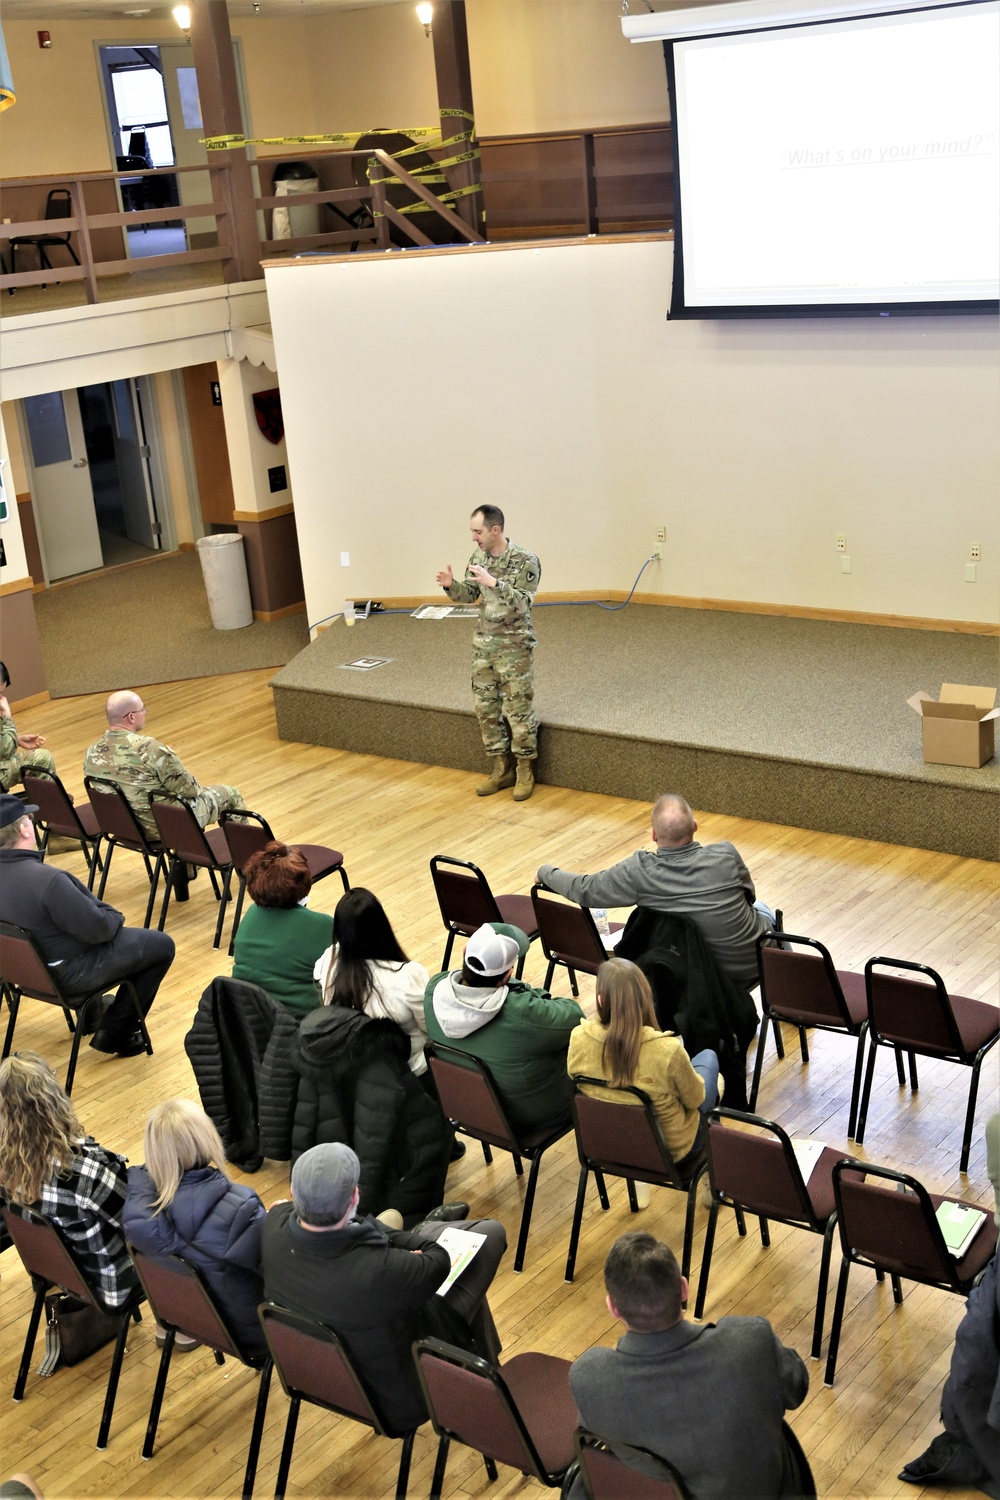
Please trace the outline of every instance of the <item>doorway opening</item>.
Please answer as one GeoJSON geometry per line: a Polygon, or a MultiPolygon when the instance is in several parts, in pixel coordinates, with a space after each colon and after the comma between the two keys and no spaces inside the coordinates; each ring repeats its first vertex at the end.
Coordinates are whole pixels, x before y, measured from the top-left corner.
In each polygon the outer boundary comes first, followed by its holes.
{"type": "MultiPolygon", "coordinates": [[[[156,45],[100,46],[98,50],[117,167],[120,172],[173,166],[177,163],[161,49],[156,45]]],[[[120,178],[123,211],[171,207],[180,203],[176,176],[120,178]]],[[[188,247],[183,221],[126,229],[129,253],[133,257],[184,252],[188,247]]]]}
{"type": "Polygon", "coordinates": [[[155,417],[147,406],[152,397],[145,380],[133,377],[24,399],[22,435],[31,478],[32,506],[42,569],[46,583],[152,557],[163,548],[163,533],[157,509],[149,431],[155,417]]]}

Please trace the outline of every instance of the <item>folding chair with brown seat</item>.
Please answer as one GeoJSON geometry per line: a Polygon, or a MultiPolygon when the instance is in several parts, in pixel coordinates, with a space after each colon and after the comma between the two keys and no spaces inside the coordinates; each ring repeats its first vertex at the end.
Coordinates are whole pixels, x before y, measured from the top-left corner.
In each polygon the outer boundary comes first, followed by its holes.
{"type": "Polygon", "coordinates": [[[820,941],[783,932],[779,935],[766,931],[757,942],[762,1017],[748,1107],[751,1114],[756,1107],[769,1021],[772,1027],[778,1058],[785,1057],[780,1025],[782,1020],[798,1028],[802,1063],[809,1063],[806,1027],[846,1034],[858,1039],[847,1134],[852,1139],[855,1132],[868,1013],[864,974],[835,968],[829,952],[820,941]]]}
{"type": "Polygon", "coordinates": [[[707,1157],[712,1199],[704,1246],[694,1316],[702,1318],[708,1285],[719,1207],[733,1207],[740,1236],[745,1235],[744,1211],[758,1216],[763,1247],[770,1246],[768,1223],[770,1219],[823,1236],[811,1358],[820,1359],[831,1253],[836,1220],[832,1175],[834,1166],[844,1154],[825,1146],[806,1180],[801,1170],[791,1140],[782,1126],[759,1116],[718,1107],[709,1114],[707,1157]],[[725,1121],[731,1121],[740,1128],[727,1127],[725,1121]]]}
{"type": "MultiPolygon", "coordinates": [[[[227,878],[227,900],[233,872],[238,876],[238,891],[235,905],[229,949],[230,956],[234,950],[235,937],[240,923],[246,890],[246,884],[244,872],[247,861],[275,838],[267,820],[263,816],[248,810],[241,810],[237,813],[224,811],[220,818],[220,826],[225,836],[231,862],[231,870],[227,878]]],[[[296,849],[306,858],[313,884],[335,871],[340,875],[345,892],[351,889],[341,852],[329,847],[313,844],[296,844],[288,847],[296,849]]]]}
{"type": "Polygon", "coordinates": [[[665,1142],[649,1094],[635,1086],[611,1086],[606,1080],[580,1075],[572,1075],[575,1088],[572,1104],[578,1154],[581,1167],[564,1279],[573,1281],[588,1178],[593,1171],[603,1211],[609,1208],[604,1175],[626,1178],[631,1212],[639,1211],[634,1184],[636,1180],[677,1190],[687,1195],[681,1268],[683,1277],[689,1277],[692,1250],[697,1184],[706,1166],[704,1155],[697,1161],[689,1181],[683,1180],[665,1142]],[[583,1092],[588,1087],[597,1087],[621,1097],[614,1100],[595,1098],[583,1092]]]}
{"type": "Polygon", "coordinates": [[[22,782],[29,802],[37,805],[39,811],[35,818],[36,825],[42,832],[40,847],[45,854],[51,835],[62,836],[78,842],[88,865],[87,887],[92,890],[96,872],[101,864],[99,850],[103,835],[92,806],[88,803],[77,806],[57,775],[42,768],[26,768],[22,775],[22,782]]]}
{"type": "MultiPolygon", "coordinates": [[[[450,856],[438,855],[430,859],[430,870],[443,922],[449,932],[440,969],[447,969],[456,935],[469,937],[485,923],[504,923],[518,927],[528,936],[529,943],[538,937],[539,932],[531,897],[514,894],[494,896],[483,872],[474,864],[450,856]]],[[[521,979],[526,955],[521,955],[514,976],[521,979]]]]}
{"type": "Polygon", "coordinates": [[[948,993],[940,976],[933,969],[918,963],[884,957],[872,957],[865,966],[869,1019],[869,1052],[856,1136],[859,1146],[863,1141],[878,1046],[895,1047],[899,1086],[905,1085],[901,1049],[908,1052],[911,1089],[917,1090],[916,1054],[957,1063],[972,1069],[959,1171],[967,1172],[982,1059],[1000,1039],[1000,1009],[995,1005],[948,993]],[[927,981],[906,979],[883,971],[888,968],[900,969],[926,976],[927,981]]]}
{"type": "Polygon", "coordinates": [[[172,891],[183,866],[190,865],[208,869],[214,894],[220,905],[213,943],[214,948],[219,948],[227,903],[229,899],[232,861],[225,833],[221,827],[202,829],[190,805],[177,799],[154,795],[149,801],[164,850],[164,859],[168,861],[164,895],[157,929],[163,932],[172,891]],[[217,874],[223,878],[221,888],[217,878],[217,874]]]}
{"type": "Polygon", "coordinates": [[[259,1387],[243,1485],[243,1500],[250,1500],[253,1490],[266,1411],[272,1368],[271,1356],[255,1353],[246,1347],[213,1297],[200,1271],[182,1257],[170,1256],[152,1258],[129,1246],[137,1273],[155,1319],[165,1333],[142,1451],[142,1458],[152,1458],[160,1413],[176,1336],[180,1334],[194,1337],[213,1351],[216,1363],[222,1366],[227,1355],[259,1372],[259,1387]]]}
{"type": "MultiPolygon", "coordinates": [[[[17,251],[26,245],[38,250],[39,269],[55,269],[47,253],[49,249],[59,247],[66,248],[74,263],[79,266],[80,260],[71,242],[72,230],[62,233],[44,233],[14,237],[9,242],[12,275],[17,272],[17,251]]],[[[72,194],[69,188],[55,188],[48,191],[43,219],[50,221],[73,218],[72,194]]]]}
{"type": "Polygon", "coordinates": [[[30,1277],[35,1294],[13,1396],[15,1403],[23,1399],[39,1323],[47,1293],[55,1287],[67,1292],[119,1323],[107,1384],[105,1398],[96,1446],[101,1450],[107,1446],[130,1319],[141,1321],[140,1304],[144,1299],[141,1287],[137,1284],[120,1307],[107,1305],[99,1287],[88,1276],[69,1241],[57,1225],[46,1216],[28,1208],[4,1206],[3,1218],[21,1260],[30,1277]]]}
{"type": "MultiPolygon", "coordinates": [[[[71,1094],[81,1039],[95,1028],[89,1024],[107,985],[73,995],[62,989],[59,966],[51,968],[46,964],[32,936],[25,930],[13,924],[0,921],[0,980],[6,993],[10,1013],[1,1058],[9,1056],[21,998],[37,999],[61,1008],[73,1039],[65,1085],[66,1094],[71,1094]]],[[[153,1055],[153,1049],[134,987],[128,979],[114,980],[114,987],[131,997],[147,1055],[153,1055]]]]}
{"type": "MultiPolygon", "coordinates": [[[[544,955],[548,961],[544,984],[546,990],[550,989],[556,965],[561,965],[567,968],[573,996],[578,996],[576,971],[596,975],[600,967],[611,955],[605,947],[590,910],[551,893],[543,886],[536,884],[531,889],[531,901],[544,955]]],[[[608,925],[611,932],[621,932],[623,924],[613,923],[608,925]]]]}
{"type": "Polygon", "coordinates": [[[526,1157],[531,1164],[521,1219],[513,1270],[520,1273],[523,1266],[540,1163],[544,1152],[573,1129],[569,1119],[541,1130],[519,1132],[510,1124],[488,1066],[475,1057],[441,1043],[425,1044],[425,1052],[443,1113],[461,1133],[481,1141],[485,1162],[492,1163],[492,1146],[512,1153],[516,1175],[523,1176],[522,1157],[526,1157]]]}
{"type": "Polygon", "coordinates": [[[336,1333],[321,1323],[268,1302],[258,1309],[273,1364],[290,1402],[275,1490],[275,1500],[283,1500],[287,1483],[301,1403],[305,1401],[370,1427],[380,1436],[403,1438],[396,1488],[396,1500],[405,1500],[415,1432],[397,1433],[382,1417],[370,1390],[336,1333]]]}
{"type": "Polygon", "coordinates": [[[680,1472],[666,1459],[642,1447],[617,1442],[612,1445],[608,1440],[582,1427],[575,1434],[575,1447],[587,1500],[694,1500],[680,1472]]]}
{"type": "Polygon", "coordinates": [[[578,1418],[569,1385],[570,1361],[532,1351],[516,1355],[501,1367],[435,1338],[427,1338],[414,1343],[414,1356],[431,1421],[439,1440],[437,1458],[431,1486],[431,1500],[440,1500],[451,1440],[459,1442],[483,1455],[490,1480],[497,1478],[496,1463],[504,1463],[551,1488],[559,1486],[574,1457],[574,1436],[578,1418]]]}
{"type": "Polygon", "coordinates": [[[86,775],[84,783],[95,817],[106,843],[103,871],[97,898],[103,899],[109,876],[112,857],[117,847],[142,855],[150,888],[143,926],[148,929],[152,916],[156,892],[164,860],[162,846],[148,838],[120,786],[111,779],[86,775]]]}
{"type": "Polygon", "coordinates": [[[894,1170],[845,1159],[834,1166],[833,1181],[842,1254],[825,1377],[827,1387],[833,1384],[851,1264],[873,1267],[880,1283],[888,1272],[896,1305],[902,1302],[901,1277],[967,1297],[978,1275],[988,1263],[996,1248],[997,1229],[992,1212],[984,1214],[981,1225],[963,1257],[958,1261],[948,1252],[935,1212],[943,1202],[962,1203],[966,1200],[929,1193],[916,1178],[894,1170]]]}

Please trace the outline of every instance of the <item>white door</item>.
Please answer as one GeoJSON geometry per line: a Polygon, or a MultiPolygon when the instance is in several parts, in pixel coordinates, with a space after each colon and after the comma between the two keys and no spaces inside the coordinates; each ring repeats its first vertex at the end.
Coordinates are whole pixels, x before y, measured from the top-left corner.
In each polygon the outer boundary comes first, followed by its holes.
{"type": "MultiPolygon", "coordinates": [[[[200,139],[207,133],[202,124],[199,95],[192,48],[189,43],[161,44],[159,49],[168,115],[176,165],[188,167],[207,163],[208,154],[200,139]]],[[[189,172],[177,176],[181,204],[205,203],[213,200],[210,174],[189,172]]],[[[184,221],[190,247],[191,236],[211,235],[215,227],[214,219],[198,218],[184,221]]]]}
{"type": "Polygon", "coordinates": [[[23,406],[32,474],[33,507],[47,582],[103,567],[103,562],[77,390],[67,390],[24,399],[23,406]]]}
{"type": "Polygon", "coordinates": [[[120,489],[125,513],[126,533],[130,540],[155,550],[161,547],[150,482],[148,464],[149,450],[145,443],[134,380],[119,380],[111,383],[115,445],[120,489]]]}

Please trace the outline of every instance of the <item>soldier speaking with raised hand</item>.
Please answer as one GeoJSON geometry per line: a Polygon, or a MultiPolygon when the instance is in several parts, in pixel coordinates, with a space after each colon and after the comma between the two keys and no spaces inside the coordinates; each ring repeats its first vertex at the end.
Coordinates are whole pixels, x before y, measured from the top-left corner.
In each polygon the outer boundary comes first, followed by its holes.
{"type": "Polygon", "coordinates": [[[473,511],[470,523],[475,548],[461,583],[455,580],[450,564],[435,577],[453,602],[479,605],[479,616],[473,642],[472,683],[475,709],[487,755],[493,759],[490,776],[476,787],[477,795],[487,796],[513,786],[515,801],[530,798],[534,787],[533,764],[537,754],[537,722],[533,706],[533,656],[536,638],[531,621],[531,604],[540,579],[539,558],[505,538],[503,513],[497,506],[485,505],[473,511]]]}

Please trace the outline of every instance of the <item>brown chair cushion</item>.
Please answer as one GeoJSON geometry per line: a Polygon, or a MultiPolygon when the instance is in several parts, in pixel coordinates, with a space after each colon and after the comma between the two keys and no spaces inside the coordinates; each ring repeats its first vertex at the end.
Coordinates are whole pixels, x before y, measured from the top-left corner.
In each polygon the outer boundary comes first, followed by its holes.
{"type": "Polygon", "coordinates": [[[950,995],[950,1001],[963,1045],[967,1053],[974,1053],[997,1035],[1000,1030],[1000,1008],[988,1003],[957,995],[950,995]]]}
{"type": "Polygon", "coordinates": [[[808,1195],[817,1219],[825,1222],[835,1210],[835,1202],[832,1178],[833,1167],[836,1162],[844,1159],[845,1152],[826,1146],[815,1164],[806,1185],[808,1195]]]}
{"type": "Polygon", "coordinates": [[[505,923],[519,927],[532,940],[538,935],[538,926],[530,896],[508,894],[498,896],[496,899],[502,918],[505,923]]]}
{"type": "Polygon", "coordinates": [[[575,1457],[574,1438],[578,1417],[569,1384],[570,1361],[541,1353],[525,1353],[516,1356],[503,1366],[501,1372],[547,1470],[555,1474],[567,1468],[575,1457]]]}
{"type": "Polygon", "coordinates": [[[852,1021],[855,1025],[859,1025],[867,1019],[868,1011],[864,972],[836,970],[837,974],[852,1021]]]}
{"type": "Polygon", "coordinates": [[[312,844],[297,844],[292,846],[302,853],[307,862],[311,876],[315,879],[330,872],[340,866],[343,862],[343,855],[330,847],[312,844]]]}

